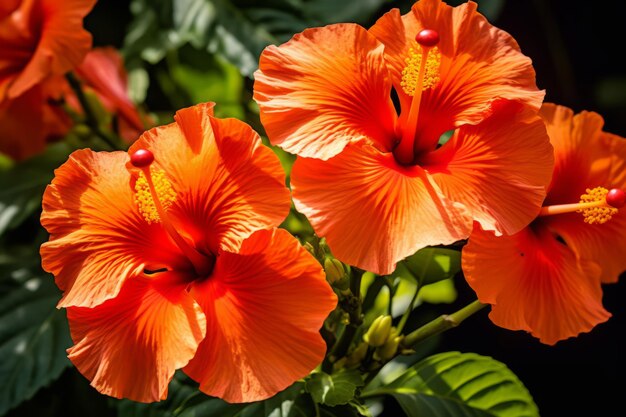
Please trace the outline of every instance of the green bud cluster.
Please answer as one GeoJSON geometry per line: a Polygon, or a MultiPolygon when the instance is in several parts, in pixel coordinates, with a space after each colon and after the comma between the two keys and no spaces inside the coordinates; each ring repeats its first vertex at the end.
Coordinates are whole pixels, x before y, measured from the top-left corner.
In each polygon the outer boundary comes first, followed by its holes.
{"type": "Polygon", "coordinates": [[[340,290],[346,290],[349,288],[350,280],[348,275],[342,263],[338,260],[327,256],[324,260],[324,267],[326,274],[327,281],[334,287],[340,290]]]}

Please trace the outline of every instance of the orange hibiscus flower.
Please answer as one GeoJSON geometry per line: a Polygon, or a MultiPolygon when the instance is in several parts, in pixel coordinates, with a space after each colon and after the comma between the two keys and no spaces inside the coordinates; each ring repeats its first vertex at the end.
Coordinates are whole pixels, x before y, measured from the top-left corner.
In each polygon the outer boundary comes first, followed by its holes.
{"type": "Polygon", "coordinates": [[[64,78],[59,76],[51,79],[30,89],[15,99],[8,99],[0,102],[0,152],[9,156],[15,160],[22,160],[43,151],[47,143],[63,137],[71,129],[72,122],[60,104],[68,90],[68,86],[64,78]]]}
{"type": "Polygon", "coordinates": [[[175,123],[145,132],[127,153],[78,150],[57,171],[43,198],[42,223],[51,236],[41,249],[43,269],[53,273],[64,294],[58,306],[66,307],[74,346],[68,350],[70,359],[101,393],[146,402],[166,398],[168,383],[178,367],[199,382],[201,391],[234,403],[266,399],[308,373],[322,360],[326,347],[318,330],[336,303],[336,297],[326,282],[320,264],[284,230],[274,229],[289,212],[289,195],[279,161],[251,128],[235,119],[220,120],[212,117],[212,104],[205,104],[178,111],[175,123]]]}
{"type": "MultiPolygon", "coordinates": [[[[118,51],[110,47],[96,48],[89,52],[80,66],[76,67],[76,72],[87,88],[95,92],[108,112],[116,114],[117,129],[121,137],[128,142],[135,141],[145,129],[144,124],[137,108],[128,96],[127,89],[127,76],[122,58],[118,51]]],[[[74,107],[79,107],[77,102],[74,107]]]]}
{"type": "Polygon", "coordinates": [[[477,293],[480,301],[493,305],[490,317],[495,324],[509,329],[529,331],[543,342],[549,344],[589,331],[596,325],[607,320],[611,315],[603,308],[601,283],[615,282],[622,271],[626,270],[626,210],[618,210],[626,201],[626,139],[602,131],[603,120],[597,113],[585,112],[574,116],[570,109],[546,103],[541,112],[546,123],[555,154],[556,163],[552,181],[540,215],[527,227],[513,236],[497,237],[476,227],[463,251],[463,268],[468,282],[477,293]]]}
{"type": "Polygon", "coordinates": [[[533,67],[510,35],[490,25],[471,2],[453,9],[438,0],[421,0],[403,17],[396,8],[382,17],[369,31],[355,24],[340,24],[306,30],[281,46],[270,46],[263,52],[255,79],[255,97],[261,109],[261,119],[272,143],[299,155],[292,172],[292,188],[296,208],[307,216],[318,234],[325,237],[333,253],[342,261],[383,275],[394,271],[396,262],[427,245],[448,244],[469,237],[474,219],[495,232],[511,234],[525,226],[539,210],[552,169],[552,151],[542,121],[536,114],[544,94],[536,88],[533,67]],[[454,135],[444,146],[438,146],[442,134],[455,128],[454,135]],[[396,93],[401,111],[397,116],[392,97],[396,93]]]}
{"type": "Polygon", "coordinates": [[[95,0],[1,0],[0,9],[0,151],[16,159],[23,159],[43,150],[46,141],[65,134],[69,128],[70,121],[55,102],[66,87],[61,76],[79,64],[91,46],[91,35],[82,28],[82,20],[95,4],[95,0]]]}

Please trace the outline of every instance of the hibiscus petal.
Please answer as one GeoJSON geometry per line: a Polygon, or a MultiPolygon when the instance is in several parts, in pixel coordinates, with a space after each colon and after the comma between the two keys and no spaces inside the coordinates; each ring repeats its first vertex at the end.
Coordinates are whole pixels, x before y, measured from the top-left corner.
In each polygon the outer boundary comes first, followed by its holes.
{"type": "Polygon", "coordinates": [[[0,152],[8,155],[15,160],[20,161],[42,152],[49,141],[62,137],[68,132],[73,123],[61,106],[52,102],[61,96],[66,87],[66,83],[64,77],[51,77],[47,81],[32,88],[16,98],[4,100],[0,105],[0,152]]]}
{"type": "Polygon", "coordinates": [[[546,220],[552,230],[564,239],[567,244],[579,258],[594,261],[601,267],[601,279],[603,283],[616,283],[621,273],[626,271],[626,209],[621,209],[611,220],[604,224],[597,224],[591,225],[584,222],[581,214],[577,213],[556,216],[546,220]]]}
{"type": "MultiPolygon", "coordinates": [[[[626,189],[626,139],[602,131],[604,122],[601,116],[592,112],[583,112],[576,115],[568,108],[545,103],[540,113],[545,120],[551,142],[554,146],[556,163],[552,182],[545,205],[576,203],[587,188],[601,187],[626,189]]],[[[623,252],[626,247],[626,209],[622,208],[608,223],[591,225],[584,222],[582,216],[576,213],[554,216],[545,219],[552,229],[562,237],[579,258],[594,260],[602,267],[602,282],[616,282],[619,276],[626,268],[626,257],[623,252]]]]}
{"type": "Polygon", "coordinates": [[[440,80],[438,84],[424,93],[421,104],[419,132],[436,124],[443,128],[438,134],[453,127],[478,123],[490,114],[492,103],[499,99],[518,100],[538,110],[544,97],[544,92],[537,89],[535,81],[535,73],[530,59],[522,54],[516,41],[507,33],[489,24],[485,18],[476,11],[477,3],[469,2],[453,8],[438,0],[419,0],[406,15],[401,16],[398,9],[393,9],[377,21],[369,31],[385,45],[385,59],[404,108],[410,98],[402,90],[400,82],[410,46],[416,45],[415,36],[423,29],[432,29],[439,33],[440,41],[437,46],[441,53],[440,80]]]}
{"type": "Polygon", "coordinates": [[[28,27],[27,19],[36,19],[38,27],[31,30],[30,36],[35,39],[39,36],[35,51],[30,60],[13,82],[8,91],[8,96],[12,98],[20,95],[33,86],[51,75],[62,75],[80,63],[91,47],[92,37],[82,26],[83,19],[93,7],[97,0],[42,0],[30,8],[29,1],[22,2],[23,13],[17,19],[25,19],[20,25],[28,27]]]}
{"type": "Polygon", "coordinates": [[[255,74],[254,97],[261,109],[261,120],[272,143],[301,156],[327,159],[339,153],[348,143],[360,140],[374,141],[385,149],[392,149],[394,135],[395,111],[390,98],[391,85],[383,59],[383,46],[363,28],[354,24],[337,24],[320,28],[308,29],[294,36],[292,40],[278,47],[268,46],[261,55],[259,69],[255,74]]]}
{"type": "Polygon", "coordinates": [[[600,281],[600,270],[595,263],[584,260],[578,261],[573,252],[555,238],[544,225],[539,224],[511,236],[496,237],[490,232],[482,231],[477,225],[462,253],[463,270],[469,284],[476,292],[481,302],[492,304],[491,320],[497,325],[508,329],[529,331],[543,343],[550,344],[589,331],[596,325],[607,320],[611,315],[602,307],[602,293],[600,281]]]}
{"type": "Polygon", "coordinates": [[[322,361],[327,347],[319,333],[322,323],[336,304],[336,297],[326,282],[319,263],[292,237],[284,229],[258,231],[245,240],[239,253],[224,252],[218,257],[213,276],[192,288],[192,295],[202,307],[207,319],[207,336],[198,349],[196,356],[183,371],[199,382],[202,391],[230,402],[248,402],[268,398],[306,375],[322,361]]]}
{"type": "Polygon", "coordinates": [[[176,115],[176,123],[152,129],[144,133],[141,137],[129,150],[131,154],[141,148],[149,149],[154,153],[156,166],[164,170],[177,194],[177,200],[171,209],[172,216],[184,225],[183,230],[189,233],[199,250],[216,254],[223,249],[236,250],[243,239],[256,230],[279,225],[288,213],[290,205],[289,191],[285,186],[285,175],[278,159],[271,150],[263,145],[258,135],[246,124],[235,119],[217,119],[212,117],[212,103],[206,103],[178,111],[176,115]]]}
{"type": "Polygon", "coordinates": [[[65,293],[58,307],[78,306],[93,307],[117,295],[125,280],[134,275],[140,274],[145,268],[155,270],[165,266],[184,268],[188,262],[158,224],[148,225],[139,214],[130,183],[131,177],[125,166],[129,158],[125,152],[99,153],[87,149],[74,152],[65,164],[55,171],[55,177],[44,193],[41,222],[50,234],[50,240],[41,246],[42,267],[55,275],[56,283],[65,293]]]}
{"type": "Polygon", "coordinates": [[[545,190],[551,178],[553,165],[553,152],[542,120],[535,113],[515,102],[502,103],[497,112],[479,125],[460,127],[449,142],[425,159],[425,168],[432,173],[432,177],[447,197],[466,206],[474,218],[486,230],[494,230],[498,234],[512,234],[518,232],[537,216],[546,194],[545,190]]]}
{"type": "Polygon", "coordinates": [[[43,123],[32,121],[42,121],[44,112],[44,100],[41,88],[33,88],[21,96],[13,100],[6,100],[0,103],[0,152],[7,155],[16,160],[22,160],[29,156],[42,152],[45,148],[47,132],[43,123]]]}
{"type": "Polygon", "coordinates": [[[118,398],[127,398],[135,401],[148,402],[158,401],[167,398],[168,384],[176,369],[185,366],[194,355],[199,344],[205,334],[205,320],[202,311],[187,292],[185,280],[173,274],[159,274],[152,278],[137,278],[127,281],[118,296],[94,308],[71,307],[67,309],[72,339],[75,345],[68,350],[70,360],[99,392],[118,398]]]}
{"type": "Polygon", "coordinates": [[[394,270],[397,262],[427,245],[448,244],[468,237],[471,231],[472,219],[462,206],[447,199],[420,166],[404,167],[397,164],[391,153],[382,153],[375,148],[365,144],[349,145],[341,154],[326,161],[304,158],[297,159],[292,172],[292,189],[296,208],[308,218],[318,235],[325,237],[334,255],[345,263],[380,274],[389,274],[394,270]]]}
{"type": "Polygon", "coordinates": [[[117,114],[119,118],[119,128],[125,140],[134,141],[144,130],[144,126],[136,106],[130,99],[127,92],[127,78],[122,57],[116,49],[109,47],[96,48],[88,53],[82,63],[76,70],[77,74],[89,87],[93,89],[109,111],[117,114]]]}

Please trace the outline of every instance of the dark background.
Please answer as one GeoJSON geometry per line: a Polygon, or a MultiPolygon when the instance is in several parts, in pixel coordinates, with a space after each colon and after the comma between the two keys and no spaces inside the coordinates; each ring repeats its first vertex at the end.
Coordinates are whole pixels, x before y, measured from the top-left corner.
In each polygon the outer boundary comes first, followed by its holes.
{"type": "MultiPolygon", "coordinates": [[[[547,90],[546,101],[567,105],[576,111],[595,110],[606,118],[606,130],[626,137],[626,73],[621,63],[624,53],[624,7],[621,1],[589,2],[557,0],[536,0],[530,1],[508,0],[492,23],[513,35],[524,53],[533,59],[539,87],[547,90]]],[[[442,337],[438,351],[457,350],[491,356],[507,364],[529,389],[544,417],[577,416],[604,416],[625,415],[622,398],[626,387],[623,376],[626,348],[626,283],[624,274],[620,283],[604,287],[604,305],[614,316],[606,323],[599,325],[590,333],[547,347],[523,332],[514,332],[498,328],[488,320],[486,311],[482,311],[442,337]]],[[[31,400],[9,413],[11,417],[30,415],[57,407],[63,410],[62,416],[111,415],[112,410],[104,396],[92,396],[86,381],[72,368],[63,374],[60,382],[40,392],[31,400]]],[[[84,25],[93,33],[95,46],[110,45],[121,47],[126,27],[131,18],[127,1],[100,0],[84,25]]],[[[460,297],[454,304],[439,307],[440,313],[449,313],[469,303],[476,297],[460,277],[457,282],[460,297]]],[[[162,94],[151,89],[146,104],[150,110],[173,110],[162,94]]],[[[397,5],[405,9],[410,2],[391,2],[381,9],[378,16],[397,5]]],[[[390,399],[384,415],[401,415],[390,399]]]]}
{"type": "MultiPolygon", "coordinates": [[[[593,110],[603,115],[606,121],[605,130],[626,137],[626,72],[620,63],[624,52],[624,6],[622,1],[589,2],[552,0],[517,1],[508,0],[495,24],[513,35],[521,46],[523,52],[533,59],[539,87],[547,90],[546,100],[571,107],[576,111],[593,110]]],[[[625,415],[623,398],[626,387],[623,375],[626,351],[626,282],[626,273],[618,284],[604,286],[604,306],[614,315],[609,321],[596,327],[590,333],[549,346],[544,345],[523,332],[513,332],[497,328],[490,323],[485,312],[474,317],[458,329],[445,335],[445,345],[451,349],[475,352],[491,356],[507,364],[523,381],[534,397],[544,417],[563,416],[614,416],[625,415]]],[[[459,280],[459,287],[464,286],[458,305],[471,301],[473,293],[459,280]]]]}
{"type": "MultiPolygon", "coordinates": [[[[493,326],[484,310],[442,337],[445,350],[458,350],[491,356],[507,364],[529,389],[543,417],[578,416],[625,416],[624,399],[626,388],[624,373],[626,361],[626,274],[622,274],[620,283],[604,286],[604,307],[614,315],[608,322],[599,325],[587,334],[560,342],[553,346],[544,345],[524,332],[513,332],[493,326]]],[[[566,105],[575,111],[594,110],[605,118],[605,130],[626,137],[626,71],[621,63],[626,49],[624,45],[624,1],[589,2],[556,0],[540,0],[526,1],[508,0],[493,24],[513,35],[524,53],[532,58],[537,75],[537,85],[547,92],[545,101],[566,105]]],[[[475,295],[463,280],[459,279],[460,296],[453,308],[447,307],[441,311],[454,311],[475,299],[475,295]]]]}

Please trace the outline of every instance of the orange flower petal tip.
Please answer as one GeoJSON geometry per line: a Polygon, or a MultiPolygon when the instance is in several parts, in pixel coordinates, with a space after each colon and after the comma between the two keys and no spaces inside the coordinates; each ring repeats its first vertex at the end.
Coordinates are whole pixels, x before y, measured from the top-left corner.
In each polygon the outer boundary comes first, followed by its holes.
{"type": "Polygon", "coordinates": [[[626,193],[621,189],[614,188],[609,191],[606,197],[606,201],[611,207],[616,208],[622,208],[626,203],[626,193]]]}

